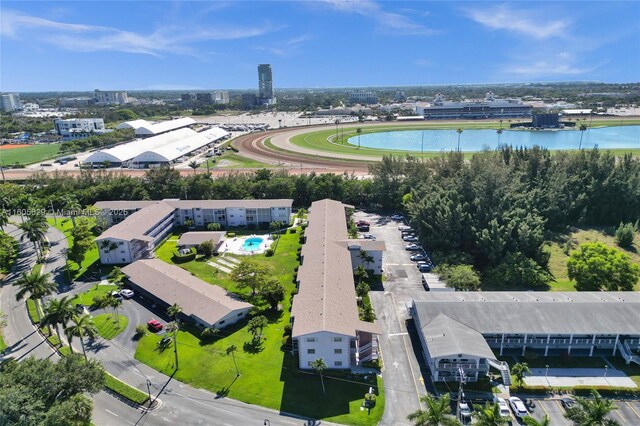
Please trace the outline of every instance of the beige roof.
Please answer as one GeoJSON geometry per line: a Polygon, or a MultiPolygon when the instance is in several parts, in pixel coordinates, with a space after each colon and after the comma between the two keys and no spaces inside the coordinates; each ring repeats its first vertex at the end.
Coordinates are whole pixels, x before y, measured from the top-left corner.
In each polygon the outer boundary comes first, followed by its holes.
{"type": "Polygon", "coordinates": [[[179,267],[169,264],[157,259],[146,259],[137,261],[123,268],[122,271],[134,284],[168,304],[178,304],[186,315],[192,315],[212,325],[219,321],[234,311],[249,309],[252,305],[238,299],[222,288],[205,282],[179,267]]]}
{"type": "Polygon", "coordinates": [[[98,241],[109,238],[130,241],[136,239],[150,241],[154,239],[145,235],[166,216],[174,212],[175,208],[164,202],[160,202],[143,208],[134,213],[121,222],[109,228],[95,240],[98,241]]]}
{"type": "Polygon", "coordinates": [[[189,200],[167,199],[164,200],[128,201],[100,201],[95,203],[96,207],[102,209],[110,208],[115,209],[131,209],[144,207],[148,205],[159,203],[163,201],[177,208],[182,208],[186,209],[193,208],[204,208],[208,209],[219,208],[232,208],[236,207],[257,208],[288,207],[292,207],[293,199],[270,199],[248,200],[189,200]]]}
{"type": "Polygon", "coordinates": [[[312,203],[308,218],[309,224],[305,232],[306,242],[302,249],[303,263],[298,270],[299,292],[294,297],[292,310],[293,324],[293,337],[324,331],[356,337],[356,330],[379,333],[377,324],[365,323],[359,320],[351,258],[343,242],[347,234],[345,205],[337,201],[329,200],[322,200],[312,203]]]}
{"type": "Polygon", "coordinates": [[[101,209],[125,210],[136,209],[140,209],[147,206],[158,203],[158,201],[148,200],[131,201],[127,200],[116,200],[112,201],[99,201],[94,204],[95,207],[101,209]]]}
{"type": "Polygon", "coordinates": [[[380,241],[367,239],[347,239],[349,240],[338,241],[345,247],[359,247],[360,250],[371,251],[386,251],[386,246],[384,241],[380,241]]]}
{"type": "Polygon", "coordinates": [[[215,247],[221,242],[226,232],[207,231],[209,232],[187,232],[182,234],[179,239],[177,243],[178,246],[193,245],[199,245],[206,241],[212,241],[215,247]]]}

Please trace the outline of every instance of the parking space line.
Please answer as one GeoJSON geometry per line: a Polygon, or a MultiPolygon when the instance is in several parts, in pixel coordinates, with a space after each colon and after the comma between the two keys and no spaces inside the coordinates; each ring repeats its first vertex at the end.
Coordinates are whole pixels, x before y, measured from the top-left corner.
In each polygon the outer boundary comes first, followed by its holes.
{"type": "Polygon", "coordinates": [[[620,418],[622,422],[626,424],[627,422],[625,418],[620,414],[619,410],[615,409],[614,411],[620,418]]]}
{"type": "Polygon", "coordinates": [[[559,400],[555,400],[555,402],[558,406],[563,414],[566,412],[566,411],[562,405],[559,400]]]}
{"type": "Polygon", "coordinates": [[[542,399],[541,401],[540,399],[539,404],[540,406],[543,410],[546,416],[550,418],[550,416],[548,412],[544,406],[542,399]]]}
{"type": "Polygon", "coordinates": [[[625,402],[629,407],[636,415],[637,416],[640,418],[640,415],[629,402],[625,402]]]}

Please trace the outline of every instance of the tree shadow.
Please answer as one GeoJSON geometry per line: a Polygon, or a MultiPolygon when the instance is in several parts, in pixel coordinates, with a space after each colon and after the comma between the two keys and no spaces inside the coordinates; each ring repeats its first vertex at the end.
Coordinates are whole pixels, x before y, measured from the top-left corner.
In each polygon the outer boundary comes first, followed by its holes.
{"type": "Polygon", "coordinates": [[[231,388],[238,378],[240,376],[235,376],[231,383],[228,385],[216,391],[216,394],[215,399],[219,399],[227,397],[229,393],[231,388]]]}
{"type": "Polygon", "coordinates": [[[243,348],[244,351],[250,354],[257,354],[263,351],[264,349],[263,344],[263,340],[261,339],[254,339],[253,341],[247,342],[244,343],[243,348]]]}

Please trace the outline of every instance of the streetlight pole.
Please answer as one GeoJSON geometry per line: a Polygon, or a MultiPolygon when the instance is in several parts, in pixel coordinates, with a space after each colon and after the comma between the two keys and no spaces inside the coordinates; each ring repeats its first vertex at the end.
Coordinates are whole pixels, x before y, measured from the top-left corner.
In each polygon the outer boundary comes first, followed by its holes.
{"type": "Polygon", "coordinates": [[[608,370],[608,365],[605,365],[604,379],[605,378],[606,378],[608,370]]]}
{"type": "Polygon", "coordinates": [[[424,162],[424,129],[421,134],[421,161],[424,162]]]}
{"type": "Polygon", "coordinates": [[[456,411],[456,418],[461,421],[460,406],[462,401],[463,395],[463,384],[465,381],[466,377],[463,369],[462,366],[459,366],[458,371],[458,373],[460,377],[459,385],[457,402],[456,411]]]}
{"type": "Polygon", "coordinates": [[[545,374],[545,380],[547,381],[547,385],[549,386],[549,382],[547,376],[548,376],[548,372],[549,366],[548,364],[544,367],[546,367],[545,374]]]}

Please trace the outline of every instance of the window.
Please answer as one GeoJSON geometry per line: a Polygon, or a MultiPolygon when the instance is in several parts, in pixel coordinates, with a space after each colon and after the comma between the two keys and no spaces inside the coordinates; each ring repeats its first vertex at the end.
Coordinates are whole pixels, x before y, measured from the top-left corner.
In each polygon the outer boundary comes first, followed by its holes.
{"type": "Polygon", "coordinates": [[[119,252],[124,253],[125,253],[125,250],[122,250],[119,252]]]}
{"type": "Polygon", "coordinates": [[[126,261],[125,258],[122,258],[122,262],[125,262],[126,261]]]}
{"type": "Polygon", "coordinates": [[[237,316],[239,317],[243,316],[243,312],[240,312],[240,314],[239,312],[237,316]]]}
{"type": "Polygon", "coordinates": [[[310,337],[305,340],[308,342],[314,342],[317,340],[314,338],[310,337]]]}
{"type": "Polygon", "coordinates": [[[342,349],[334,349],[334,354],[342,354],[342,349]]]}
{"type": "Polygon", "coordinates": [[[122,242],[118,242],[118,245],[124,245],[124,243],[122,242]]]}
{"type": "Polygon", "coordinates": [[[342,337],[334,337],[333,340],[335,342],[342,342],[342,337]]]}
{"type": "Polygon", "coordinates": [[[225,320],[223,320],[218,323],[219,324],[221,325],[225,323],[225,320]]]}
{"type": "Polygon", "coordinates": [[[335,361],[334,366],[337,367],[341,367],[342,365],[342,361],[335,361]]]}
{"type": "Polygon", "coordinates": [[[315,354],[315,349],[307,349],[307,354],[315,354]]]}

